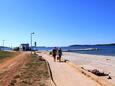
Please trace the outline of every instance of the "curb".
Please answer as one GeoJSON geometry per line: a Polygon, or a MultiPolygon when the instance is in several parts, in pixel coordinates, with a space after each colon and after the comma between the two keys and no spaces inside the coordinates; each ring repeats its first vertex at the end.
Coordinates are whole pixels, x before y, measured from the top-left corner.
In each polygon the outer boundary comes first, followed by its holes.
{"type": "MultiPolygon", "coordinates": [[[[53,86],[57,86],[57,85],[54,80],[53,77],[52,73],[49,62],[45,59],[46,64],[48,69],[48,73],[50,77],[51,81],[51,85],[53,86]]],[[[44,57],[42,55],[41,57],[44,59],[44,57]]],[[[38,55],[39,57],[39,54],[38,55]]]]}
{"type": "Polygon", "coordinates": [[[113,84],[110,82],[95,75],[85,70],[81,69],[82,68],[73,63],[69,61],[65,62],[70,66],[74,68],[75,69],[77,69],[75,70],[80,72],[89,78],[95,81],[102,86],[115,86],[115,84],[113,84]]]}
{"type": "Polygon", "coordinates": [[[47,66],[48,70],[50,78],[51,78],[52,82],[51,82],[53,86],[57,86],[57,85],[54,80],[53,77],[52,73],[49,62],[46,60],[45,59],[47,66]]]}

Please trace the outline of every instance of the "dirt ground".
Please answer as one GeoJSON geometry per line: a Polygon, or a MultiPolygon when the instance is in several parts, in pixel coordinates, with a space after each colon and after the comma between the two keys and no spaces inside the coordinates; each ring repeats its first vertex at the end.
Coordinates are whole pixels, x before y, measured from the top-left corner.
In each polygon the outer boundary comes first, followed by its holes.
{"type": "Polygon", "coordinates": [[[28,54],[26,53],[22,53],[18,54],[18,55],[11,58],[7,58],[5,59],[4,60],[0,65],[0,86],[8,86],[8,85],[15,74],[19,68],[23,65],[26,60],[28,56],[28,54]]]}
{"type": "Polygon", "coordinates": [[[16,56],[15,56],[11,58],[6,58],[2,60],[2,63],[0,63],[0,86],[51,86],[49,82],[51,81],[48,74],[48,70],[46,64],[46,63],[43,59],[43,61],[38,58],[33,57],[31,58],[30,54],[23,52],[21,52],[21,53],[16,56]]]}
{"type": "Polygon", "coordinates": [[[31,56],[33,57],[29,58],[28,62],[24,65],[23,66],[17,73],[10,83],[9,86],[52,86],[48,83],[49,81],[47,80],[50,80],[48,71],[47,67],[48,69],[46,61],[43,59],[41,58],[43,57],[31,56]]]}

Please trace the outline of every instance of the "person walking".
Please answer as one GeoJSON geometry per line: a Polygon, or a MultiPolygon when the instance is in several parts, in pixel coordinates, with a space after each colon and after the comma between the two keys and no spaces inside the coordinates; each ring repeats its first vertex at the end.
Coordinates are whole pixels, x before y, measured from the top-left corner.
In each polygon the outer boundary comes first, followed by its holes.
{"type": "Polygon", "coordinates": [[[56,60],[57,50],[56,46],[52,51],[52,55],[54,59],[54,63],[56,60]]]}
{"type": "Polygon", "coordinates": [[[60,49],[62,48],[58,49],[58,57],[60,63],[61,61],[62,53],[62,49],[60,49]]]}

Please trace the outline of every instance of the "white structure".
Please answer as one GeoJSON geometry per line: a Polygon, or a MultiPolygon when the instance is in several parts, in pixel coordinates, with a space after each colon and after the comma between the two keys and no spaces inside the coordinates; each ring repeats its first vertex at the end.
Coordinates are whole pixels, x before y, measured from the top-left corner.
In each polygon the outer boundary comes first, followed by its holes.
{"type": "Polygon", "coordinates": [[[20,46],[20,50],[23,51],[27,51],[31,48],[29,48],[29,44],[21,44],[20,46]]]}

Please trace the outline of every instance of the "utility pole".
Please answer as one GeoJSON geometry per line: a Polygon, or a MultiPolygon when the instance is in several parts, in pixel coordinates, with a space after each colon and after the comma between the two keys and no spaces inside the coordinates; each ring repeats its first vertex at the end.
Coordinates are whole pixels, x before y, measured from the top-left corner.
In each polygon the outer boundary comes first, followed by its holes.
{"type": "Polygon", "coordinates": [[[37,42],[35,42],[35,53],[37,50],[37,42]]]}
{"type": "Polygon", "coordinates": [[[33,33],[35,32],[31,33],[31,44],[30,42],[31,46],[31,55],[32,53],[32,35],[36,33],[33,33]]]}
{"type": "Polygon", "coordinates": [[[3,50],[4,52],[4,48],[5,40],[3,40],[3,50]]]}
{"type": "Polygon", "coordinates": [[[11,51],[13,49],[12,46],[12,42],[11,45],[11,51]]]}

